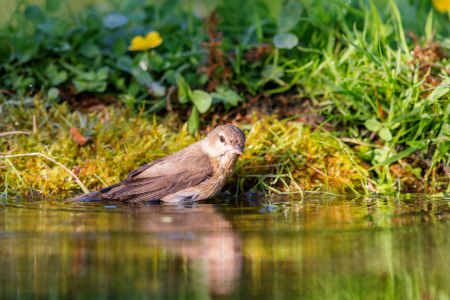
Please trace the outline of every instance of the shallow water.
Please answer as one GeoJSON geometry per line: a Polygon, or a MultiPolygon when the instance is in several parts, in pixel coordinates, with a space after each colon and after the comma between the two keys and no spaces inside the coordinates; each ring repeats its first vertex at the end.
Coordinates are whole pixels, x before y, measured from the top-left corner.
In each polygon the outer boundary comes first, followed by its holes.
{"type": "Polygon", "coordinates": [[[298,199],[279,198],[272,201],[255,198],[220,200],[189,205],[173,205],[155,204],[130,207],[113,204],[67,204],[55,202],[10,202],[0,207],[0,299],[7,299],[200,299],[219,298],[250,299],[448,299],[450,295],[450,253],[449,202],[416,197],[408,200],[389,197],[338,198],[309,196],[302,201],[298,199]]]}

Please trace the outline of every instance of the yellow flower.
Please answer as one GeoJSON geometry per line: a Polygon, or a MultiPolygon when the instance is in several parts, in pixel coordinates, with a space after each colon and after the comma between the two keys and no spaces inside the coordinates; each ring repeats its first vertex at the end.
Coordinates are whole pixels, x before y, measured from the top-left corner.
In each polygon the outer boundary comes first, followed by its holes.
{"type": "Polygon", "coordinates": [[[432,3],[435,8],[438,12],[444,13],[450,10],[450,0],[432,0],[432,3]]]}
{"type": "Polygon", "coordinates": [[[131,51],[142,51],[157,47],[158,46],[162,44],[163,40],[160,36],[158,32],[154,31],[152,31],[145,36],[145,38],[141,36],[134,37],[131,42],[131,45],[127,48],[131,51]]]}

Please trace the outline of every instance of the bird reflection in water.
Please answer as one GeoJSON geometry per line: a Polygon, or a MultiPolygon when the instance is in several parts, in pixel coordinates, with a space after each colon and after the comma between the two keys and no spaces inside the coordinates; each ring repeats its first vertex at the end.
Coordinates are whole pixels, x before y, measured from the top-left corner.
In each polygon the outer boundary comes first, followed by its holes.
{"type": "MultiPolygon", "coordinates": [[[[224,296],[232,293],[241,273],[242,263],[241,240],[238,233],[233,230],[233,224],[218,210],[218,206],[209,204],[177,205],[169,205],[160,204],[152,205],[131,206],[119,216],[114,214],[117,220],[128,220],[122,225],[130,232],[137,236],[138,241],[134,241],[132,246],[123,244],[123,248],[138,247],[147,248],[148,251],[138,251],[139,255],[146,253],[159,261],[158,266],[143,266],[149,269],[147,273],[156,271],[156,275],[160,282],[160,288],[166,289],[168,294],[175,278],[187,278],[186,282],[177,284],[190,284],[194,281],[208,286],[210,295],[224,296]],[[155,256],[158,251],[166,253],[167,262],[155,256]],[[180,276],[179,272],[185,272],[184,276],[180,276]],[[123,219],[123,214],[128,215],[123,219]]],[[[95,260],[89,257],[88,241],[83,238],[77,240],[75,248],[72,253],[71,269],[75,276],[82,276],[85,271],[87,262],[95,260]]],[[[105,265],[114,263],[111,256],[111,261],[105,265]]],[[[142,261],[147,258],[135,258],[142,261]]],[[[137,273],[132,277],[139,277],[137,273]]],[[[154,260],[150,256],[148,260],[154,260]]],[[[125,257],[126,261],[131,258],[125,257]]]]}

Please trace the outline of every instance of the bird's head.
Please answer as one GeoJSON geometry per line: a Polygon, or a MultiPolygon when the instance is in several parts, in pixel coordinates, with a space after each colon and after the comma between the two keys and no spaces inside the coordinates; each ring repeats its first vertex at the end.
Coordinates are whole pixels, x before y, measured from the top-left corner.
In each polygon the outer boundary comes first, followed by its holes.
{"type": "Polygon", "coordinates": [[[245,135],[243,131],[237,127],[233,125],[222,125],[217,127],[209,133],[205,139],[205,146],[203,149],[211,156],[217,157],[221,157],[225,155],[230,157],[242,155],[242,152],[245,146],[245,135]]]}

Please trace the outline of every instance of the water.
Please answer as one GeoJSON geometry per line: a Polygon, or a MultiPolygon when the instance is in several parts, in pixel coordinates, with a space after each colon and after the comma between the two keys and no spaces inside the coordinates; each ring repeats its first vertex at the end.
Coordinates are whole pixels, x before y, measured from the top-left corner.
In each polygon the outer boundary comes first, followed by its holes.
{"type": "Polygon", "coordinates": [[[64,204],[56,202],[11,202],[0,209],[0,299],[218,299],[448,299],[450,295],[450,248],[449,203],[418,197],[399,200],[393,197],[352,198],[310,197],[304,200],[281,198],[272,201],[261,199],[220,200],[189,205],[172,205],[156,204],[131,207],[114,204],[64,204]]]}

